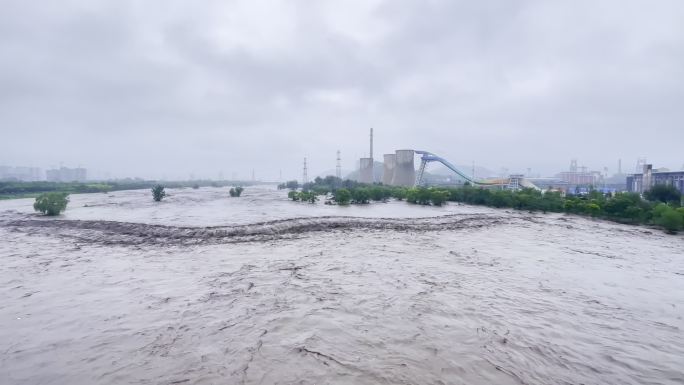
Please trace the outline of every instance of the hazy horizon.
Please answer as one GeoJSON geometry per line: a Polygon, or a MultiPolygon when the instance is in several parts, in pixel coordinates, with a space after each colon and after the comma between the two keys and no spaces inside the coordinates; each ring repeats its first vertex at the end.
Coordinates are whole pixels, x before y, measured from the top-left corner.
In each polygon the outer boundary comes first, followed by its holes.
{"type": "Polygon", "coordinates": [[[336,150],[342,151],[342,168],[352,171],[359,157],[368,156],[368,130],[375,128],[375,159],[402,147],[432,151],[457,164],[474,164],[496,171],[527,172],[551,175],[568,168],[571,158],[593,170],[616,172],[619,158],[624,172],[633,172],[637,158],[644,157],[656,167],[681,169],[684,165],[684,3],[677,1],[538,2],[386,1],[256,3],[245,1],[189,3],[177,1],[72,1],[40,2],[0,1],[0,115],[1,119],[0,166],[87,167],[90,177],[199,178],[251,179],[253,169],[258,180],[301,179],[302,158],[307,157],[310,177],[335,168],[336,150]]]}

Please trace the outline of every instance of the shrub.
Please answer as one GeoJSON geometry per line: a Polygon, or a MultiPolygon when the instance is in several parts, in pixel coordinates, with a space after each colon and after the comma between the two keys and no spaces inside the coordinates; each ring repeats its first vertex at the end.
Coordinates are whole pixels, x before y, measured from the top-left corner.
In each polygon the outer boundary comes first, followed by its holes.
{"type": "Polygon", "coordinates": [[[430,194],[430,199],[433,205],[438,206],[440,206],[446,202],[449,196],[449,192],[445,191],[437,190],[433,190],[430,194]]]}
{"type": "Polygon", "coordinates": [[[36,198],[33,206],[35,211],[38,211],[46,215],[50,216],[54,216],[58,215],[65,210],[67,205],[69,201],[68,197],[69,193],[57,192],[51,192],[47,193],[44,193],[36,198]]]}
{"type": "Polygon", "coordinates": [[[300,197],[298,192],[294,190],[292,190],[288,192],[288,198],[292,199],[294,201],[298,201],[300,197]]]}
{"type": "Polygon", "coordinates": [[[674,209],[669,207],[660,213],[659,217],[656,218],[655,223],[663,227],[669,234],[674,234],[684,226],[684,221],[682,215],[674,209]]]}
{"type": "Polygon", "coordinates": [[[601,209],[599,205],[595,203],[590,203],[585,206],[587,212],[593,217],[595,217],[600,213],[601,209]]]}
{"type": "Polygon", "coordinates": [[[397,187],[392,189],[391,194],[392,197],[400,201],[406,198],[406,190],[405,188],[397,187]]]}
{"type": "Polygon", "coordinates": [[[153,187],[151,191],[152,191],[154,201],[159,202],[165,197],[167,196],[164,186],[158,184],[153,187]]]}
{"type": "Polygon", "coordinates": [[[312,204],[316,203],[319,199],[317,194],[315,192],[311,191],[312,192],[309,192],[306,198],[307,201],[312,204]]]}
{"type": "Polygon", "coordinates": [[[644,193],[645,198],[650,201],[658,201],[667,203],[672,202],[679,204],[681,199],[681,194],[674,186],[670,185],[656,184],[649,190],[644,193]]]}
{"type": "Polygon", "coordinates": [[[353,203],[364,204],[369,203],[370,195],[370,194],[367,188],[356,188],[351,192],[353,203]]]}
{"type": "Polygon", "coordinates": [[[336,190],[333,194],[333,198],[338,204],[342,205],[346,205],[350,203],[351,198],[351,194],[348,189],[345,188],[341,188],[336,190]]]}
{"type": "Polygon", "coordinates": [[[406,193],[406,198],[407,202],[417,204],[426,205],[430,205],[431,194],[430,190],[424,187],[415,187],[413,188],[409,188],[406,193]]]}
{"type": "Polygon", "coordinates": [[[244,188],[240,186],[234,188],[231,188],[229,191],[230,196],[233,197],[240,197],[242,192],[243,192],[244,188]]]}

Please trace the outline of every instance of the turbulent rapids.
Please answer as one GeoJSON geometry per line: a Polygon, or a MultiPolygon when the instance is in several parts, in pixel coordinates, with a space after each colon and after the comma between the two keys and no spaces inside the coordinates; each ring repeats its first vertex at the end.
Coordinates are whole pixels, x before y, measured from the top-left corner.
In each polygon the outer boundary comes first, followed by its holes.
{"type": "Polygon", "coordinates": [[[183,227],[124,222],[85,220],[72,220],[18,219],[0,221],[0,225],[17,232],[35,233],[70,238],[84,242],[100,243],[111,245],[137,245],[146,244],[169,245],[187,245],[229,243],[256,241],[265,241],[303,235],[311,232],[343,230],[427,231],[469,229],[511,222],[512,218],[505,219],[500,216],[463,214],[431,218],[404,219],[388,218],[321,217],[313,218],[296,218],[257,223],[246,225],[211,227],[183,227]]]}
{"type": "Polygon", "coordinates": [[[165,201],[156,205],[145,191],[74,195],[64,217],[47,219],[31,212],[31,200],[0,201],[0,383],[5,384],[110,384],[133,383],[166,384],[276,384],[684,384],[684,236],[668,236],[661,231],[557,214],[544,215],[451,204],[442,208],[414,206],[401,202],[342,207],[291,202],[272,188],[247,188],[242,198],[230,199],[225,188],[173,191],[165,201]]]}

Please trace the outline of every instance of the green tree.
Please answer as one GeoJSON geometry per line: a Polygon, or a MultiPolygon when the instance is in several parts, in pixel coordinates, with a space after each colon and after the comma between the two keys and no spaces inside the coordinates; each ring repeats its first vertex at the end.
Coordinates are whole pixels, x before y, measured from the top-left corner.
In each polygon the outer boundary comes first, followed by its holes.
{"type": "Polygon", "coordinates": [[[346,205],[350,203],[351,198],[351,194],[349,190],[345,188],[342,188],[335,190],[333,194],[333,198],[338,204],[342,205],[346,205]]]}
{"type": "Polygon", "coordinates": [[[297,191],[293,190],[292,190],[288,192],[288,198],[289,198],[294,201],[298,201],[299,199],[299,194],[297,191]]]}
{"type": "Polygon", "coordinates": [[[658,201],[666,203],[673,202],[680,205],[681,197],[681,193],[672,185],[656,184],[649,190],[644,193],[644,197],[648,200],[654,202],[658,201]]]}
{"type": "Polygon", "coordinates": [[[50,216],[54,216],[58,215],[65,210],[67,205],[69,201],[68,197],[69,193],[57,192],[51,192],[47,193],[44,193],[36,198],[33,206],[35,211],[38,211],[46,215],[50,216]]]}
{"type": "Polygon", "coordinates": [[[313,191],[312,191],[310,192],[309,192],[307,197],[307,201],[312,204],[316,203],[319,199],[317,194],[313,191]]]}
{"type": "Polygon", "coordinates": [[[589,203],[584,207],[586,207],[586,211],[593,217],[595,217],[600,213],[601,209],[599,205],[595,203],[589,203]]]}
{"type": "Polygon", "coordinates": [[[364,204],[369,203],[370,198],[370,194],[367,188],[361,188],[357,188],[353,189],[351,193],[353,202],[359,204],[364,204]]]}
{"type": "Polygon", "coordinates": [[[400,201],[406,199],[407,189],[403,187],[396,187],[391,190],[390,194],[392,194],[390,196],[400,201]]]}
{"type": "Polygon", "coordinates": [[[659,203],[652,209],[652,213],[653,219],[657,221],[659,219],[663,216],[663,214],[671,210],[671,207],[664,203],[659,203]]]}
{"type": "Polygon", "coordinates": [[[438,206],[442,206],[447,200],[449,196],[449,192],[448,191],[436,190],[432,190],[430,193],[430,199],[433,205],[438,206]]]}
{"type": "Polygon", "coordinates": [[[669,234],[674,234],[684,226],[684,219],[680,213],[668,206],[665,210],[663,210],[655,220],[656,224],[663,227],[669,234]]]}
{"type": "Polygon", "coordinates": [[[154,201],[159,202],[165,197],[167,196],[164,186],[158,184],[153,187],[151,191],[152,191],[154,201]]]}

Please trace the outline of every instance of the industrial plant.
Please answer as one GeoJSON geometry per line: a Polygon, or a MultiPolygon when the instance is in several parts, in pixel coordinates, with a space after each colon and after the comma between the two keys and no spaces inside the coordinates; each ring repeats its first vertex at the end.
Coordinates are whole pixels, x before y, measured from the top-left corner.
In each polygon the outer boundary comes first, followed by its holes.
{"type": "Polygon", "coordinates": [[[505,178],[479,180],[461,171],[446,159],[427,151],[410,149],[398,149],[394,153],[384,154],[383,158],[382,177],[376,180],[374,173],[375,163],[373,155],[373,129],[370,128],[370,138],[369,157],[359,158],[359,171],[357,180],[362,183],[369,183],[381,182],[385,185],[410,187],[423,185],[427,184],[425,171],[428,164],[434,162],[439,163],[455,174],[461,182],[487,187],[497,186],[502,188],[515,189],[526,187],[538,189],[532,182],[517,174],[511,175],[505,178]],[[416,171],[415,162],[416,156],[420,156],[420,166],[416,171]]]}
{"type": "MultiPolygon", "coordinates": [[[[411,149],[399,149],[392,153],[384,154],[380,175],[373,154],[374,133],[370,128],[369,156],[360,158],[358,172],[353,179],[363,183],[380,183],[393,186],[420,186],[430,184],[426,167],[431,163],[439,163],[455,176],[447,178],[447,184],[467,184],[485,187],[494,187],[513,190],[528,188],[545,190],[550,189],[570,192],[581,192],[595,189],[606,192],[628,191],[642,193],[657,184],[672,185],[680,191],[684,191],[684,171],[672,171],[665,169],[655,169],[642,158],[637,161],[637,172],[633,174],[622,173],[622,161],[618,160],[617,173],[612,176],[608,175],[606,167],[603,171],[591,170],[585,166],[580,166],[577,159],[571,160],[569,169],[560,172],[552,177],[532,177],[522,174],[511,174],[494,178],[477,179],[473,173],[467,174],[446,159],[428,151],[411,149]],[[420,162],[416,169],[416,155],[420,162]]],[[[340,160],[338,151],[337,170],[340,169],[340,160]]],[[[336,176],[341,177],[339,170],[336,176]]]]}

